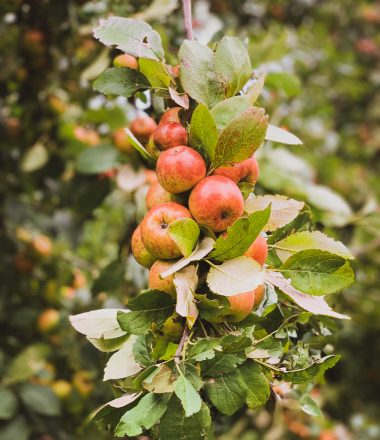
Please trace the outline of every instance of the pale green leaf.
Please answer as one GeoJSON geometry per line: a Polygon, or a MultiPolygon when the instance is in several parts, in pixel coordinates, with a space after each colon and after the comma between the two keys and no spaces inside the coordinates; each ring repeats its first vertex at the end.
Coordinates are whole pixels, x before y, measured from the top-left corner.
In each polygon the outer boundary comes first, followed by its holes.
{"type": "Polygon", "coordinates": [[[123,96],[127,98],[133,96],[137,91],[149,88],[150,87],[149,83],[141,73],[133,69],[125,67],[116,68],[115,66],[104,71],[93,83],[93,89],[105,95],[110,95],[123,96]]]}
{"type": "Polygon", "coordinates": [[[215,149],[218,139],[217,127],[216,126],[212,115],[206,106],[200,103],[193,112],[190,124],[190,131],[189,144],[198,150],[211,161],[214,159],[215,149]]]}
{"type": "Polygon", "coordinates": [[[98,174],[110,170],[118,165],[118,158],[119,154],[117,150],[111,146],[105,145],[100,145],[85,149],[77,158],[76,163],[76,169],[79,173],[86,174],[98,174]]]}
{"type": "Polygon", "coordinates": [[[238,367],[241,375],[246,387],[247,391],[247,403],[249,408],[254,409],[258,408],[262,406],[266,403],[270,396],[270,388],[269,381],[263,373],[260,366],[256,362],[248,360],[243,364],[238,367]]]}
{"type": "Polygon", "coordinates": [[[181,374],[174,384],[174,390],[176,395],[180,400],[184,409],[186,417],[189,417],[201,410],[202,401],[199,395],[190,382],[181,374]]]}
{"type": "Polygon", "coordinates": [[[251,105],[250,101],[248,96],[242,95],[244,96],[236,96],[222,101],[215,105],[211,110],[211,114],[215,122],[216,126],[219,131],[221,130],[235,118],[248,109],[251,105]]]}
{"type": "Polygon", "coordinates": [[[125,131],[128,137],[128,139],[131,143],[134,149],[139,152],[140,155],[145,159],[152,163],[155,163],[155,159],[151,155],[138,140],[133,134],[129,128],[126,128],[125,131]]]}
{"type": "Polygon", "coordinates": [[[313,416],[318,417],[322,417],[323,415],[322,411],[318,405],[309,395],[305,394],[301,398],[299,402],[302,410],[307,414],[313,416]]]}
{"type": "Polygon", "coordinates": [[[139,61],[139,67],[140,73],[146,77],[150,84],[154,88],[168,88],[171,82],[171,78],[165,67],[163,63],[152,59],[142,58],[139,61]]]}
{"type": "Polygon", "coordinates": [[[96,339],[115,339],[123,336],[127,333],[121,329],[117,319],[117,313],[122,309],[100,309],[75,315],[71,315],[69,318],[72,326],[80,333],[85,335],[89,338],[96,339]]]}
{"type": "Polygon", "coordinates": [[[290,370],[282,373],[282,378],[283,380],[297,384],[305,383],[313,381],[323,375],[326,370],[331,368],[335,366],[340,359],[340,355],[330,355],[317,360],[312,363],[308,366],[304,368],[294,370],[290,370]]]}
{"type": "Polygon", "coordinates": [[[122,379],[133,375],[139,372],[143,368],[135,361],[132,350],[136,337],[132,335],[125,343],[123,347],[118,351],[110,357],[105,368],[104,373],[104,381],[112,379],[122,379]]]}
{"type": "Polygon", "coordinates": [[[298,145],[302,144],[302,142],[299,138],[288,131],[270,124],[268,124],[268,126],[267,131],[265,136],[265,140],[291,145],[298,145]]]}
{"type": "Polygon", "coordinates": [[[176,220],[170,224],[168,231],[169,235],[177,245],[182,254],[185,258],[189,257],[194,249],[198,240],[200,234],[200,230],[198,224],[192,219],[186,218],[182,218],[176,220]]]}
{"type": "Polygon", "coordinates": [[[28,173],[33,172],[45,166],[49,159],[49,154],[45,146],[41,143],[37,143],[31,147],[24,155],[21,160],[21,170],[28,173]]]}

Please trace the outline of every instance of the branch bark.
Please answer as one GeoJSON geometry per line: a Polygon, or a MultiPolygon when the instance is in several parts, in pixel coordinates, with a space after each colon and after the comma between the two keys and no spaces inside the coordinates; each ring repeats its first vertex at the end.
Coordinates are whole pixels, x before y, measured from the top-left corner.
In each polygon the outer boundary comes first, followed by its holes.
{"type": "Polygon", "coordinates": [[[183,2],[183,6],[184,16],[186,35],[188,40],[192,40],[194,39],[192,22],[192,9],[191,0],[182,0],[183,2]]]}

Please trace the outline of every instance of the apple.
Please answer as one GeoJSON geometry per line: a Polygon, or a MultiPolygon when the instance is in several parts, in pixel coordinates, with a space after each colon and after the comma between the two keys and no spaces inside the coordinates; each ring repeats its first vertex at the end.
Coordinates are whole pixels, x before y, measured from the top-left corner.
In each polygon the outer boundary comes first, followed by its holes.
{"type": "Polygon", "coordinates": [[[145,202],[146,200],[146,207],[148,211],[153,207],[160,204],[168,202],[176,201],[175,196],[164,189],[156,179],[149,188],[146,197],[145,202]]]}
{"type": "Polygon", "coordinates": [[[153,184],[157,179],[156,172],[152,170],[146,169],[144,170],[145,178],[145,182],[149,184],[153,184]]]}
{"type": "Polygon", "coordinates": [[[167,261],[157,260],[150,269],[148,279],[148,285],[150,289],[156,289],[167,293],[176,299],[176,291],[174,283],[174,275],[171,275],[165,278],[161,278],[160,274],[171,267],[173,263],[172,261],[167,261]]]}
{"type": "Polygon", "coordinates": [[[258,179],[259,175],[259,167],[257,161],[254,157],[253,157],[241,162],[233,164],[232,166],[227,166],[216,168],[213,172],[214,175],[221,175],[229,178],[236,183],[243,181],[253,184],[255,184],[258,179]]]}
{"type": "Polygon", "coordinates": [[[172,76],[177,77],[179,77],[179,72],[180,66],[178,65],[174,65],[176,66],[169,66],[169,72],[170,72],[172,76]]]}
{"type": "Polygon", "coordinates": [[[179,203],[169,202],[152,207],[144,218],[141,224],[141,236],[143,243],[148,251],[153,255],[160,259],[173,259],[181,256],[181,252],[174,240],[170,236],[168,233],[168,228],[171,223],[180,218],[192,218],[190,211],[179,203]]]}
{"type": "Polygon", "coordinates": [[[159,125],[163,125],[170,122],[175,122],[179,123],[180,122],[179,113],[181,111],[181,107],[172,107],[174,108],[169,108],[169,109],[165,111],[161,117],[159,125]]]}
{"type": "Polygon", "coordinates": [[[133,120],[130,126],[130,130],[139,141],[144,143],[148,141],[150,137],[157,128],[157,125],[153,118],[146,116],[138,117],[133,120]]]}
{"type": "Polygon", "coordinates": [[[156,260],[156,259],[145,247],[141,237],[141,225],[139,225],[134,232],[131,239],[131,246],[134,257],[138,263],[149,269],[156,260]]]}
{"type": "Polygon", "coordinates": [[[117,56],[116,56],[113,61],[113,65],[116,67],[127,67],[131,69],[138,70],[138,62],[136,58],[128,54],[121,54],[117,56]]]}
{"type": "Polygon", "coordinates": [[[154,142],[159,149],[165,150],[182,145],[187,145],[188,141],[188,138],[186,130],[181,124],[180,122],[166,122],[164,123],[160,123],[158,127],[153,134],[153,138],[154,142]]]}
{"type": "Polygon", "coordinates": [[[51,385],[51,389],[57,396],[58,397],[63,400],[67,398],[71,393],[72,389],[72,385],[68,381],[61,379],[54,381],[51,385]]]}
{"type": "Polygon", "coordinates": [[[206,176],[206,165],[204,160],[200,154],[192,148],[185,146],[179,146],[163,152],[158,159],[156,167],[157,178],[162,187],[169,192],[173,194],[181,193],[191,189],[206,176]]]}
{"type": "Polygon", "coordinates": [[[268,247],[266,239],[263,236],[259,235],[244,254],[244,255],[249,257],[253,259],[259,263],[262,266],[265,262],[267,258],[268,254],[268,247]]]}
{"type": "Polygon", "coordinates": [[[258,307],[260,305],[264,298],[265,294],[265,286],[263,285],[259,285],[255,290],[255,299],[254,308],[258,307]]]}
{"type": "Polygon", "coordinates": [[[40,332],[46,334],[51,332],[57,328],[59,324],[60,318],[60,314],[58,310],[54,309],[47,309],[41,313],[38,318],[37,323],[37,327],[40,332]]]}
{"type": "Polygon", "coordinates": [[[86,145],[93,146],[94,146],[100,143],[100,139],[98,133],[94,130],[79,126],[75,126],[73,134],[75,139],[80,142],[86,145]]]}
{"type": "Polygon", "coordinates": [[[252,291],[243,293],[228,297],[231,307],[231,315],[228,316],[228,320],[234,322],[238,322],[243,320],[253,310],[255,303],[255,291],[252,291]]]}
{"type": "Polygon", "coordinates": [[[237,220],[244,213],[244,202],[243,197],[237,185],[229,178],[222,176],[209,176],[199,182],[192,191],[189,198],[189,208],[195,220],[200,224],[208,227],[215,232],[221,232],[225,230],[237,220]]]}
{"type": "Polygon", "coordinates": [[[94,387],[93,379],[94,381],[94,375],[91,371],[85,370],[79,370],[74,373],[74,374],[72,378],[72,383],[74,387],[79,393],[79,394],[84,397],[88,397],[93,391],[94,387]]]}
{"type": "Polygon", "coordinates": [[[126,153],[131,154],[135,151],[132,145],[129,140],[128,136],[124,129],[125,128],[118,128],[113,134],[113,140],[115,145],[119,151],[126,153]]]}
{"type": "Polygon", "coordinates": [[[42,256],[46,257],[51,255],[52,251],[52,243],[49,237],[41,234],[36,236],[35,236],[32,241],[32,246],[35,251],[42,256]]]}

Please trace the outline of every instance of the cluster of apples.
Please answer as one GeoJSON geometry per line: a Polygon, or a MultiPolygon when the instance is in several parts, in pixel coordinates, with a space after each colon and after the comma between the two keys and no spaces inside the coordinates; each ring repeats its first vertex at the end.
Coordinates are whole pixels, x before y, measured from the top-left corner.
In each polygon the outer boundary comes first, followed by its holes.
{"type": "MultiPolygon", "coordinates": [[[[173,107],[164,113],[157,127],[152,131],[146,148],[157,157],[156,172],[157,180],[152,183],[146,195],[146,207],[148,211],[141,223],[133,233],[131,244],[133,254],[138,263],[149,269],[149,288],[161,290],[175,297],[176,292],[173,275],[163,278],[159,275],[173,264],[175,259],[182,257],[180,249],[169,233],[169,227],[176,220],[186,218],[195,220],[198,224],[206,227],[215,234],[225,236],[227,228],[244,214],[244,199],[237,184],[244,181],[253,184],[257,181],[259,173],[258,163],[254,157],[244,161],[215,169],[208,173],[205,161],[202,155],[188,145],[188,137],[186,129],[181,123],[179,115],[180,107],[173,107]]],[[[260,286],[253,291],[242,293],[228,298],[231,305],[232,321],[243,320],[262,299],[264,294],[264,287],[260,286]]],[[[267,257],[268,249],[265,237],[259,236],[252,244],[245,254],[263,265],[267,257]]]]}

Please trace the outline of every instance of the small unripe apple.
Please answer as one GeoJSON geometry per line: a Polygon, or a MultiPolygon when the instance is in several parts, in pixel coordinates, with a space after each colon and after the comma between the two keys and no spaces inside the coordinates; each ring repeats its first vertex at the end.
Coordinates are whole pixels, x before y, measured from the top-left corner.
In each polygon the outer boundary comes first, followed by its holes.
{"type": "Polygon", "coordinates": [[[73,385],[79,393],[81,395],[84,397],[88,397],[92,392],[94,388],[94,374],[91,372],[87,370],[80,370],[75,372],[72,379],[72,383],[73,385]]]}
{"type": "Polygon", "coordinates": [[[191,192],[189,200],[189,208],[194,218],[199,224],[208,226],[213,232],[220,232],[224,231],[236,221],[244,213],[244,199],[238,187],[233,181],[226,177],[222,176],[209,176],[199,182],[191,192]]]}
{"type": "Polygon", "coordinates": [[[168,202],[175,202],[175,196],[164,189],[157,180],[149,187],[146,197],[145,202],[146,200],[146,207],[148,211],[153,207],[160,204],[168,202]]]}
{"type": "Polygon", "coordinates": [[[139,141],[144,143],[148,141],[150,137],[157,128],[157,125],[153,118],[146,116],[142,117],[138,117],[133,120],[130,126],[130,130],[139,141]]]}
{"type": "Polygon", "coordinates": [[[141,237],[141,225],[139,225],[134,232],[131,239],[131,244],[132,252],[137,262],[146,268],[150,268],[156,260],[156,256],[155,258],[145,247],[141,237]]]}
{"type": "Polygon", "coordinates": [[[135,151],[129,139],[127,134],[124,129],[125,128],[119,128],[113,133],[113,137],[114,143],[118,150],[122,152],[130,154],[134,152],[135,151]]]}
{"type": "Polygon", "coordinates": [[[178,146],[163,152],[158,159],[156,168],[157,178],[163,188],[173,194],[181,193],[191,189],[206,176],[206,165],[204,160],[200,154],[192,148],[185,146],[178,146]]]}
{"type": "Polygon", "coordinates": [[[162,150],[168,150],[168,149],[182,145],[187,145],[188,141],[188,138],[186,130],[179,122],[168,122],[166,123],[160,123],[160,124],[153,134],[153,139],[156,146],[162,150]]]}
{"type": "Polygon", "coordinates": [[[72,389],[72,385],[68,381],[60,379],[55,381],[51,384],[51,388],[56,395],[61,399],[63,400],[67,398],[71,393],[72,389]]]}
{"type": "Polygon", "coordinates": [[[258,179],[259,175],[259,167],[256,159],[253,157],[241,162],[236,163],[231,166],[225,166],[217,168],[213,171],[213,175],[221,175],[229,178],[236,183],[243,181],[248,183],[255,184],[258,179]]]}
{"type": "Polygon", "coordinates": [[[174,240],[170,236],[168,233],[168,229],[171,223],[180,218],[192,218],[190,211],[182,205],[172,202],[170,202],[155,206],[146,214],[141,224],[141,238],[147,250],[153,255],[160,259],[173,259],[181,256],[181,252],[174,240]]]}
{"type": "Polygon", "coordinates": [[[244,254],[244,255],[249,257],[253,259],[259,263],[262,266],[265,262],[267,258],[268,254],[268,247],[266,239],[263,236],[259,235],[244,254]]]}
{"type": "Polygon", "coordinates": [[[166,339],[173,342],[179,342],[183,333],[184,327],[184,325],[183,320],[177,321],[178,317],[177,313],[173,316],[171,316],[164,322],[163,326],[162,331],[166,339]]]}
{"type": "Polygon", "coordinates": [[[138,70],[138,62],[136,58],[128,54],[121,54],[117,56],[116,56],[113,61],[113,65],[116,67],[127,67],[131,69],[138,70]]]}
{"type": "Polygon", "coordinates": [[[148,281],[148,285],[150,289],[156,289],[167,293],[176,299],[176,291],[174,283],[174,275],[171,275],[165,278],[161,278],[160,274],[171,267],[173,263],[172,261],[157,260],[150,269],[149,274],[148,281]]]}
{"type": "Polygon", "coordinates": [[[60,318],[60,314],[58,310],[54,309],[47,309],[40,314],[38,318],[37,325],[38,330],[42,333],[46,334],[51,332],[57,328],[59,324],[60,318]]]}
{"type": "Polygon", "coordinates": [[[165,111],[161,117],[159,124],[159,125],[163,125],[170,122],[175,122],[179,123],[180,122],[179,113],[180,109],[181,111],[181,107],[172,107],[165,111]]]}

